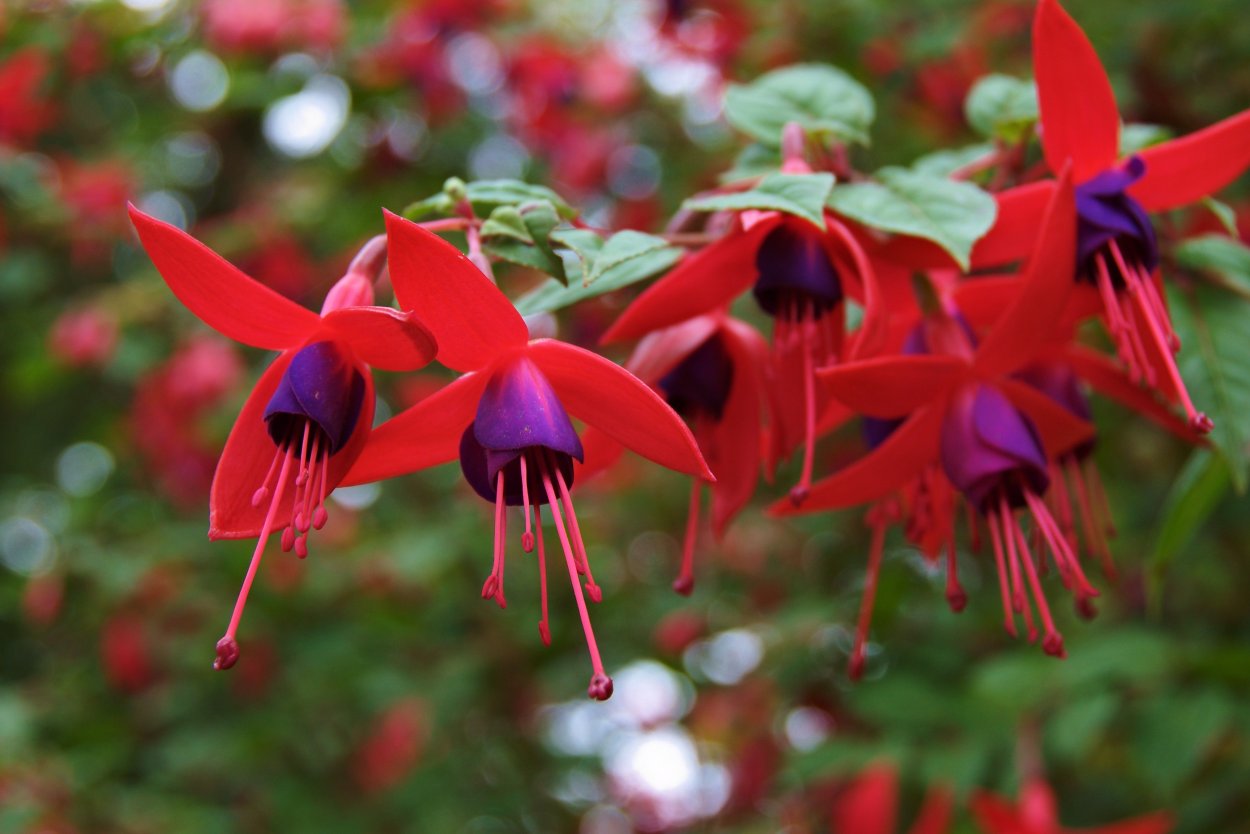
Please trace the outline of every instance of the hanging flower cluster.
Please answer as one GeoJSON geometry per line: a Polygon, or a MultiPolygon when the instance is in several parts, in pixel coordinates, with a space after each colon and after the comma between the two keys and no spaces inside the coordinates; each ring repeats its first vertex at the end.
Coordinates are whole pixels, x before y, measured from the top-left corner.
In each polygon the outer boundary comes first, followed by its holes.
{"type": "Polygon", "coordinates": [[[1091,456],[1097,437],[1087,396],[1092,386],[1196,444],[1214,427],[1192,398],[1175,359],[1180,348],[1164,291],[1160,235],[1148,213],[1190,204],[1231,182],[1250,164],[1250,110],[1180,139],[1122,155],[1119,118],[1109,84],[1088,40],[1055,0],[1040,0],[1033,26],[1042,161],[1031,169],[1020,166],[1031,135],[942,175],[888,168],[871,177],[852,169],[846,147],[871,117],[848,79],[832,68],[794,67],[729,92],[727,114],[776,156],[768,170],[728,175],[726,184],[689,200],[663,236],[594,230],[551,190],[519,183],[448,183],[444,192],[385,218],[386,235],[369,241],[314,315],[250,279],[187,234],[132,208],[139,239],[176,296],[211,327],[244,344],[280,352],[247,400],[222,455],[212,487],[210,537],[258,539],[237,604],[217,648],[217,669],[235,665],[242,608],[270,536],[303,558],[336,486],[371,482],[458,460],[467,484],[494,507],[493,559],[481,595],[504,608],[511,508],[520,508],[521,551],[534,554],[541,581],[540,638],[550,642],[544,522],[553,527],[591,657],[590,697],[605,700],[613,688],[592,631],[588,603],[601,600],[572,500],[573,483],[608,467],[623,448],[694,479],[677,591],[692,593],[702,492],[711,489],[711,524],[718,539],[757,489],[795,455],[798,478],[769,512],[777,517],[865,505],[872,545],[850,672],[860,675],[887,530],[896,525],[935,564],[945,559],[947,601],[958,612],[968,600],[959,578],[960,537],[994,564],[1006,628],[1061,658],[1066,650],[1044,585],[1052,570],[1082,615],[1093,616],[1099,589],[1083,558],[1092,554],[1111,579],[1111,513],[1091,456]],[[574,344],[533,336],[526,319],[664,272],[602,333],[603,344],[639,341],[624,367],[574,344]],[[461,376],[375,429],[372,370],[415,371],[434,360],[461,376]],[[788,83],[838,88],[849,109],[838,117],[760,106],[788,83]],[[822,438],[857,420],[866,452],[853,463],[829,470],[816,452],[822,438]],[[491,281],[498,262],[521,264],[553,277],[514,305],[491,281]],[[965,222],[958,235],[914,219],[934,207],[965,222]],[[387,266],[398,309],[373,306],[375,282],[387,266]],[[463,231],[468,256],[437,235],[463,231]],[[991,171],[982,189],[968,178],[991,171]]]}

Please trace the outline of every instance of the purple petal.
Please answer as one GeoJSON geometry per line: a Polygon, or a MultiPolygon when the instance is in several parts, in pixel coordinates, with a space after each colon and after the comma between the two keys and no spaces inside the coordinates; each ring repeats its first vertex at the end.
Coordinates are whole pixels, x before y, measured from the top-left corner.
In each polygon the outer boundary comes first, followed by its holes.
{"type": "MultiPolygon", "coordinates": [[[[460,446],[460,463],[464,477],[477,494],[492,504],[496,499],[496,478],[501,469],[504,474],[504,493],[505,503],[510,506],[522,506],[525,498],[520,475],[520,459],[523,454],[527,455],[528,496],[532,505],[542,505],[548,503],[545,489],[534,456],[543,452],[535,449],[494,451],[485,449],[477,440],[474,424],[470,424],[462,436],[460,446]]],[[[568,487],[572,488],[574,477],[574,468],[571,456],[560,452],[553,452],[557,465],[568,487]]]]}
{"type": "Polygon", "coordinates": [[[821,233],[798,224],[784,223],[766,235],[756,254],[757,278],[753,288],[753,293],[760,307],[771,316],[794,315],[786,312],[789,305],[797,304],[801,310],[811,304],[816,316],[824,315],[844,298],[840,280],[825,248],[821,233]]]}
{"type": "Polygon", "coordinates": [[[565,410],[549,382],[538,367],[523,355],[494,373],[478,404],[475,423],[475,433],[478,443],[488,450],[505,451],[540,446],[580,460],[584,460],[582,444],[565,410]]]}
{"type": "Polygon", "coordinates": [[[283,375],[264,412],[268,430],[275,443],[280,443],[289,438],[293,430],[303,429],[294,422],[303,419],[309,420],[322,430],[330,443],[330,454],[337,452],[351,436],[363,406],[364,381],[345,353],[334,341],[320,341],[306,346],[298,352],[283,375]]]}
{"type": "Polygon", "coordinates": [[[704,415],[718,422],[721,418],[732,387],[734,370],[732,360],[719,336],[714,334],[701,344],[659,381],[658,385],[670,406],[679,414],[689,419],[704,415]]]}
{"type": "MultiPolygon", "coordinates": [[[[1109,170],[1076,187],[1076,202],[1078,222],[1077,271],[1088,279],[1095,274],[1093,257],[1114,240],[1128,259],[1135,261],[1151,273],[1157,266],[1159,258],[1157,238],[1152,224],[1143,207],[1125,191],[1145,174],[1145,163],[1137,156],[1130,159],[1124,168],[1109,170]]],[[[1118,271],[1108,259],[1112,275],[1118,280],[1118,271]]]]}
{"type": "Polygon", "coordinates": [[[943,424],[941,454],[943,468],[952,484],[962,492],[970,503],[983,511],[1004,489],[1011,504],[1023,503],[1021,487],[1024,483],[1036,494],[1044,493],[1049,484],[1047,462],[1033,425],[1001,394],[988,386],[969,386],[955,396],[943,424]]]}

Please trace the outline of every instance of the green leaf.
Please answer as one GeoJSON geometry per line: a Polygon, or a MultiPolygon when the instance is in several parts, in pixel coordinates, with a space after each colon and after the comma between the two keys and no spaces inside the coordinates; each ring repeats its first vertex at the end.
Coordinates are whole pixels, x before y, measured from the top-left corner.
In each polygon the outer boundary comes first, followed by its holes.
{"type": "Polygon", "coordinates": [[[636,283],[669,269],[681,258],[683,251],[660,238],[628,230],[617,233],[596,248],[587,236],[595,234],[584,230],[563,230],[552,235],[552,240],[569,247],[576,253],[582,264],[583,280],[565,286],[555,280],[549,281],[517,300],[516,308],[524,315],[553,311],[636,283]]]}
{"type": "Polygon", "coordinates": [[[1208,414],[1215,424],[1209,439],[1228,465],[1233,484],[1238,493],[1244,493],[1248,480],[1247,444],[1250,439],[1250,364],[1244,355],[1246,322],[1250,320],[1250,303],[1236,296],[1216,288],[1199,286],[1186,293],[1169,293],[1169,299],[1174,327],[1183,347],[1176,358],[1178,367],[1196,407],[1208,414]]]}
{"type": "Polygon", "coordinates": [[[1234,291],[1250,296],[1250,248],[1238,240],[1221,235],[1205,235],[1184,241],[1175,248],[1174,257],[1181,266],[1211,273],[1223,279],[1234,291]]]}
{"type": "Polygon", "coordinates": [[[1111,692],[1104,691],[1094,693],[1086,697],[1073,699],[1062,703],[1046,725],[1046,739],[1050,750],[1059,757],[1076,762],[1087,756],[1099,743],[1102,735],[1121,708],[1121,698],[1111,692]]]}
{"type": "Polygon", "coordinates": [[[994,199],[977,186],[898,168],[886,168],[877,173],[877,182],[851,183],[833,189],[827,204],[836,212],[871,227],[930,240],[948,252],[962,268],[968,269],[971,247],[993,226],[997,209],[994,199]]]}
{"type": "Polygon", "coordinates": [[[467,196],[475,211],[479,216],[488,214],[503,205],[520,206],[529,203],[541,202],[550,204],[561,217],[568,218],[575,216],[576,212],[553,190],[545,186],[513,180],[505,179],[470,182],[467,186],[467,196]]]}
{"type": "Polygon", "coordinates": [[[1214,688],[1193,692],[1167,694],[1150,701],[1138,710],[1136,729],[1133,735],[1134,760],[1156,789],[1170,796],[1196,773],[1199,766],[1236,715],[1237,704],[1221,691],[1214,688]]]}
{"type": "Polygon", "coordinates": [[[980,134],[988,138],[997,138],[1014,144],[1025,138],[1039,118],[1039,108],[1036,88],[1033,82],[1001,74],[992,74],[979,79],[970,90],[965,102],[965,115],[970,125],[980,134]]]}
{"type": "Polygon", "coordinates": [[[915,160],[910,167],[915,173],[938,177],[948,177],[954,172],[993,153],[995,149],[993,145],[988,143],[980,143],[957,149],[934,151],[915,160]]]}
{"type": "Polygon", "coordinates": [[[404,217],[415,222],[431,218],[452,216],[455,212],[455,202],[445,193],[441,192],[426,198],[410,203],[399,213],[404,217]]]}
{"type": "Polygon", "coordinates": [[[833,137],[837,141],[869,144],[868,131],[875,116],[875,106],[870,92],[842,70],[823,64],[799,64],[772,71],[745,85],[731,84],[725,96],[725,116],[733,126],[770,147],[780,147],[783,127],[789,122],[798,122],[809,135],[833,137]]]}
{"type": "Polygon", "coordinates": [[[534,240],[519,210],[512,206],[500,206],[493,211],[490,216],[481,226],[480,233],[483,238],[494,237],[505,237],[520,241],[524,243],[533,244],[534,240]]]}
{"type": "Polygon", "coordinates": [[[750,143],[736,157],[730,170],[721,175],[718,180],[723,183],[732,182],[766,175],[777,171],[781,168],[782,162],[778,148],[757,143],[750,143]]]}
{"type": "Polygon", "coordinates": [[[1149,559],[1148,590],[1152,608],[1157,610],[1161,600],[1164,576],[1173,558],[1184,549],[1196,531],[1212,513],[1230,485],[1229,470],[1224,460],[1207,449],[1200,448],[1194,451],[1169,491],[1154,538],[1154,547],[1149,559]]]}
{"type": "Polygon", "coordinates": [[[834,188],[834,174],[823,172],[810,174],[794,174],[776,173],[768,175],[750,190],[689,199],[682,204],[684,209],[698,211],[744,210],[749,209],[774,210],[789,213],[804,219],[823,230],[824,226],[824,206],[834,188]]]}
{"type": "Polygon", "coordinates": [[[512,206],[498,206],[482,226],[483,250],[491,255],[550,274],[562,283],[567,282],[563,259],[553,250],[550,238],[560,222],[556,207],[546,199],[523,204],[519,209],[512,206]]]}
{"type": "Polygon", "coordinates": [[[1137,123],[1123,125],[1120,135],[1120,155],[1129,155],[1148,147],[1169,140],[1173,134],[1168,128],[1160,125],[1137,123]]]}
{"type": "Polygon", "coordinates": [[[1236,213],[1234,209],[1226,203],[1213,197],[1208,196],[1201,199],[1201,204],[1213,214],[1227,234],[1235,238],[1239,237],[1240,233],[1238,226],[1236,213]]]}

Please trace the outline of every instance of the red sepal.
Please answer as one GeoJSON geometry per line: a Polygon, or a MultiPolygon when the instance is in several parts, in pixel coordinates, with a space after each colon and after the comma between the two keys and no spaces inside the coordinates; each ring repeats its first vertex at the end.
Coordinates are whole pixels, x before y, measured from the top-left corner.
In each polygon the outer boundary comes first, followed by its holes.
{"type": "Polygon", "coordinates": [[[1069,169],[1065,169],[1042,221],[1039,238],[1025,270],[1012,305],[1005,311],[977,348],[975,363],[979,374],[990,376],[1011,372],[1029,361],[1052,335],[1063,314],[1065,305],[1074,285],[1073,274],[1077,225],[1074,192],[1069,169]]]}
{"type": "Polygon", "coordinates": [[[575,417],[601,430],[638,454],[671,469],[711,481],[715,480],[687,426],[653,390],[618,365],[585,350],[559,341],[542,339],[532,342],[527,351],[529,358],[536,363],[552,385],[563,406],[575,417]]]}
{"type": "Polygon", "coordinates": [[[947,404],[944,400],[919,411],[909,418],[879,446],[864,457],[831,475],[813,484],[806,500],[797,508],[788,497],[776,502],[768,508],[769,515],[782,516],[848,507],[872,502],[898,489],[928,465],[938,461],[940,433],[947,404]]]}
{"type": "Polygon", "coordinates": [[[439,349],[429,331],[413,314],[386,307],[345,307],[334,311],[324,317],[322,326],[350,345],[356,356],[370,366],[387,371],[416,371],[433,360],[439,349]]]}
{"type": "Polygon", "coordinates": [[[891,765],[880,764],[867,768],[838,796],[833,806],[831,818],[831,833],[836,834],[894,834],[898,804],[898,785],[897,774],[891,765]]]}
{"type": "Polygon", "coordinates": [[[721,419],[712,428],[711,449],[705,450],[718,479],[712,490],[711,519],[714,534],[718,539],[722,537],[728,524],[749,501],[754,493],[760,476],[762,450],[760,441],[762,428],[761,414],[765,401],[761,365],[768,348],[762,337],[746,323],[730,320],[720,332],[733,364],[733,380],[721,419]]]}
{"type": "Polygon", "coordinates": [[[694,254],[688,256],[674,269],[650,287],[631,303],[601,339],[602,343],[632,339],[723,307],[752,285],[756,278],[755,253],[766,235],[784,220],[778,215],[760,221],[745,231],[738,228],[694,254]]]}
{"type": "MultiPolygon", "coordinates": [[[[267,368],[249,396],[232,429],[216,469],[210,495],[209,539],[253,538],[259,535],[269,504],[263,501],[258,508],[251,505],[252,495],[262,484],[278,447],[269,436],[263,416],[264,410],[297,351],[291,350],[283,353],[267,368]]],[[[335,489],[361,453],[370,437],[376,398],[369,368],[357,363],[356,369],[364,378],[364,391],[361,410],[351,436],[341,449],[330,457],[326,485],[326,495],[335,489]]],[[[289,524],[291,502],[295,494],[294,481],[297,467],[292,467],[284,494],[284,504],[279,510],[274,530],[279,531],[289,524]]]]}
{"type": "Polygon", "coordinates": [[[176,227],[147,215],[130,204],[129,213],[143,247],[174,294],[190,311],[215,330],[241,343],[269,350],[283,350],[303,343],[321,320],[317,314],[293,302],[247,276],[205,245],[176,227]]]}
{"type": "Polygon", "coordinates": [[[970,797],[969,806],[978,825],[986,834],[1018,834],[1029,831],[1029,827],[1025,825],[1013,803],[995,795],[978,790],[970,797]]]}
{"type": "Polygon", "coordinates": [[[438,344],[438,361],[450,368],[464,372],[480,369],[505,352],[523,347],[529,336],[525,322],[508,300],[486,276],[453,246],[427,230],[390,212],[385,212],[388,240],[388,264],[396,298],[401,309],[413,311],[432,333],[438,344]]]}
{"type": "Polygon", "coordinates": [[[1151,814],[1120,822],[1085,830],[1084,834],[1166,834],[1175,828],[1175,820],[1169,812],[1157,812],[1151,814]]]}
{"type": "MultiPolygon", "coordinates": [[[[840,241],[844,249],[850,256],[850,270],[846,269],[843,258],[835,258],[835,262],[842,268],[841,276],[846,294],[859,299],[864,311],[863,318],[857,331],[857,338],[851,358],[870,356],[879,352],[886,339],[890,310],[886,309],[881,300],[881,292],[873,265],[856,238],[844,224],[830,215],[826,215],[826,224],[831,238],[840,241]]],[[[841,309],[836,309],[833,315],[842,316],[841,309]]],[[[831,258],[839,253],[831,251],[831,258]]]]}
{"type": "Polygon", "coordinates": [[[967,361],[958,357],[943,355],[917,355],[882,357],[817,370],[817,377],[832,396],[858,413],[877,418],[895,418],[910,414],[950,389],[970,369],[967,361]]]}
{"type": "Polygon", "coordinates": [[[930,789],[920,812],[912,826],[909,830],[909,834],[945,834],[949,829],[954,806],[954,796],[951,790],[947,786],[938,785],[930,789]]]}
{"type": "Polygon", "coordinates": [[[1163,211],[1192,203],[1221,189],[1241,175],[1250,165],[1250,109],[1208,127],[1177,139],[1144,149],[1137,154],[1146,164],[1145,175],[1128,190],[1149,211],[1163,211]]]}
{"type": "Polygon", "coordinates": [[[489,377],[489,372],[466,374],[382,424],[373,432],[371,440],[344,479],[344,485],[353,485],[375,481],[410,473],[448,462],[457,458],[462,433],[474,419],[479,400],[489,377]]]}
{"type": "Polygon", "coordinates": [[[1118,157],[1120,120],[1112,88],[1099,59],[1086,35],[1056,0],[1039,0],[1033,26],[1033,60],[1039,99],[1041,138],[1047,162],[1052,171],[1060,172],[1071,159],[1075,181],[1082,182],[1111,167],[1118,157]]]}

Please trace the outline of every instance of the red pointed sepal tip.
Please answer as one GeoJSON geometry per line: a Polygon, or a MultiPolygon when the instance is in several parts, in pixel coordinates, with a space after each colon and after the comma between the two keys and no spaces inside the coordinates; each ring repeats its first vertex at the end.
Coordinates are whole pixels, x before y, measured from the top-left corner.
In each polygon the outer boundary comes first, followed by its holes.
{"type": "Polygon", "coordinates": [[[216,658],[213,664],[214,670],[228,670],[236,664],[240,654],[239,646],[234,638],[229,636],[223,636],[216,645],[216,658]]]}
{"type": "Polygon", "coordinates": [[[588,694],[590,698],[600,701],[606,701],[613,695],[613,682],[611,678],[605,674],[595,674],[591,679],[588,689],[588,694]]]}

